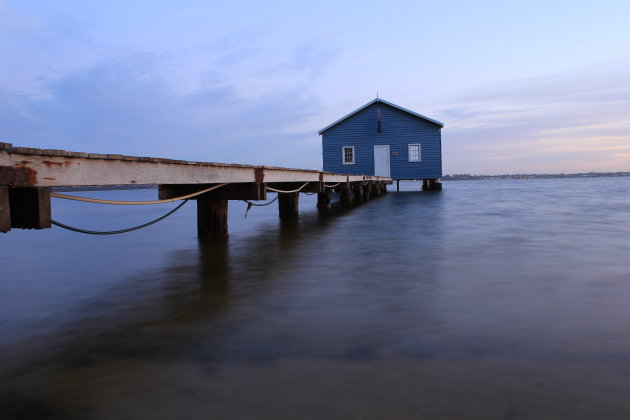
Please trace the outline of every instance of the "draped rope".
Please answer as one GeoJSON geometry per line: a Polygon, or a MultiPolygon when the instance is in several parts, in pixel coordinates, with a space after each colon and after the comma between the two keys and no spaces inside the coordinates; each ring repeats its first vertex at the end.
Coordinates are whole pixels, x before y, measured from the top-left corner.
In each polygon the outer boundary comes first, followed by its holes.
{"type": "Polygon", "coordinates": [[[307,186],[310,182],[306,182],[299,188],[295,190],[287,191],[286,191],[275,189],[271,187],[267,187],[267,190],[270,191],[280,193],[293,193],[301,191],[301,190],[307,186]]]}
{"type": "Polygon", "coordinates": [[[160,200],[142,201],[128,201],[108,200],[91,198],[68,195],[55,193],[51,193],[51,197],[63,199],[87,202],[102,204],[127,205],[143,205],[158,204],[182,200],[186,200],[191,198],[222,187],[227,184],[219,184],[200,191],[182,196],[174,198],[160,200]]]}
{"type": "Polygon", "coordinates": [[[96,235],[108,235],[125,233],[141,229],[147,227],[160,221],[168,217],[174,213],[178,210],[190,200],[186,199],[175,208],[164,215],[156,219],[144,224],[137,226],[129,228],[119,230],[111,231],[97,231],[87,230],[63,224],[54,220],[51,220],[51,223],[57,226],[62,228],[80,233],[96,235]]]}

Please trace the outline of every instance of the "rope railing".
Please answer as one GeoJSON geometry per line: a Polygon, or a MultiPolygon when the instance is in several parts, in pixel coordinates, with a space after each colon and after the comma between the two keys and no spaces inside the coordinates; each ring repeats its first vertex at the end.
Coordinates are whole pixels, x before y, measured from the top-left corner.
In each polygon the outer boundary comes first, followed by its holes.
{"type": "MultiPolygon", "coordinates": [[[[142,205],[159,204],[183,200],[185,200],[172,210],[160,217],[144,224],[129,228],[111,231],[93,231],[70,226],[51,219],[51,223],[59,227],[76,232],[95,235],[106,235],[126,233],[147,227],[167,218],[178,210],[192,198],[227,185],[225,184],[218,184],[197,192],[173,198],[160,200],[138,201],[125,201],[100,199],[84,197],[55,193],[51,193],[51,197],[70,200],[102,204],[125,205],[142,205]]],[[[266,186],[266,190],[278,193],[275,198],[266,203],[256,203],[246,200],[241,200],[248,204],[245,214],[245,218],[252,206],[261,207],[268,206],[277,200],[281,193],[286,194],[299,192],[305,188],[310,182],[305,182],[300,188],[293,190],[281,190],[266,186]]],[[[344,182],[340,182],[332,185],[323,184],[327,188],[334,188],[344,182]]],[[[363,186],[369,182],[364,181],[363,186]]],[[[6,209],[0,208],[0,212],[6,209]]]]}
{"type": "Polygon", "coordinates": [[[102,204],[127,205],[143,205],[158,204],[190,199],[191,198],[205,193],[219,188],[227,184],[218,184],[200,191],[182,196],[168,199],[144,201],[127,201],[109,200],[99,199],[69,195],[55,193],[51,193],[51,197],[63,199],[87,202],[102,204]]]}
{"type": "Polygon", "coordinates": [[[156,223],[168,217],[174,213],[187,203],[190,200],[186,199],[175,208],[164,215],[158,218],[144,224],[137,226],[129,228],[119,230],[111,231],[95,231],[83,229],[67,225],[51,219],[51,223],[59,227],[76,232],[80,233],[96,235],[108,235],[125,233],[141,229],[147,227],[156,223]]]}
{"type": "Polygon", "coordinates": [[[80,233],[96,235],[108,235],[125,233],[141,229],[147,227],[167,218],[178,210],[192,198],[219,188],[227,184],[218,184],[200,191],[182,196],[174,198],[160,200],[142,201],[125,201],[98,199],[61,194],[55,193],[51,193],[51,197],[86,202],[102,204],[127,205],[140,205],[159,204],[182,200],[185,200],[172,210],[160,217],[144,224],[124,229],[112,231],[95,231],[83,229],[67,225],[51,219],[51,223],[62,228],[80,233]]]}
{"type": "Polygon", "coordinates": [[[306,182],[299,188],[295,190],[287,191],[275,189],[271,187],[266,187],[268,191],[270,191],[280,193],[293,193],[298,192],[305,188],[310,182],[306,182]]]}

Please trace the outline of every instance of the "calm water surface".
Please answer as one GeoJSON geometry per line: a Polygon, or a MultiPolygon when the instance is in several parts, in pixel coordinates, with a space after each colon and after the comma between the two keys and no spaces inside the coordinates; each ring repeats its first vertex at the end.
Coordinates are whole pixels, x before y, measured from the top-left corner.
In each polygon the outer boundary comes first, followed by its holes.
{"type": "MultiPolygon", "coordinates": [[[[280,223],[275,205],[254,209],[244,218],[245,204],[230,202],[230,240],[200,245],[196,239],[194,202],[160,224],[133,233],[104,237],[83,235],[55,228],[43,231],[13,231],[0,237],[0,418],[139,419],[329,418],[404,419],[630,419],[630,178],[583,179],[448,182],[442,193],[394,192],[358,207],[317,213],[313,197],[301,196],[301,219],[280,223]]],[[[140,224],[169,210],[173,205],[125,208],[54,200],[54,219],[89,229],[115,229],[140,224]]],[[[127,199],[153,199],[156,191],[82,192],[86,195],[127,199]]]]}

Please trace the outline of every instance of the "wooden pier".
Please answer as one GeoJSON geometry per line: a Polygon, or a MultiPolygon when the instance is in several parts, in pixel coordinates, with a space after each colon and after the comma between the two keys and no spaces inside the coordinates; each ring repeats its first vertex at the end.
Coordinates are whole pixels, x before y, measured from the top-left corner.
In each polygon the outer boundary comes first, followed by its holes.
{"type": "Polygon", "coordinates": [[[0,143],[0,232],[8,232],[11,228],[32,229],[51,228],[52,213],[51,206],[51,187],[84,186],[158,185],[159,199],[174,199],[201,191],[214,186],[218,188],[194,197],[197,202],[198,235],[202,239],[223,238],[228,236],[227,212],[229,200],[267,200],[267,191],[278,192],[279,218],[293,218],[299,215],[299,193],[318,193],[318,209],[329,207],[332,191],[340,193],[340,199],[343,203],[364,201],[386,192],[386,184],[392,183],[390,178],[359,175],[344,175],[318,171],[275,167],[188,161],[143,157],[75,152],[57,150],[16,147],[9,143],[0,143]]]}

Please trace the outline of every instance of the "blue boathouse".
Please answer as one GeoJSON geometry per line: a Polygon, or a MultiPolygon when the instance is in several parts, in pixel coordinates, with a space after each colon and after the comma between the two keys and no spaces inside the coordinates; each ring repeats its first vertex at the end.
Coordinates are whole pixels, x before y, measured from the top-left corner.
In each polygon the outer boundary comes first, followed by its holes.
{"type": "Polygon", "coordinates": [[[390,177],[395,180],[423,180],[423,190],[438,190],[442,188],[439,180],[442,176],[441,130],[443,123],[401,107],[379,98],[377,98],[322,129],[318,133],[322,135],[323,155],[323,171],[348,174],[360,174],[390,177]]]}

